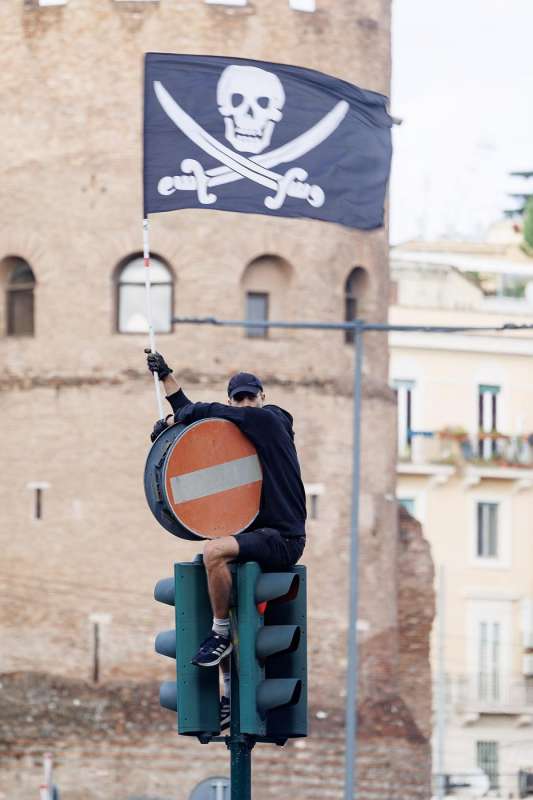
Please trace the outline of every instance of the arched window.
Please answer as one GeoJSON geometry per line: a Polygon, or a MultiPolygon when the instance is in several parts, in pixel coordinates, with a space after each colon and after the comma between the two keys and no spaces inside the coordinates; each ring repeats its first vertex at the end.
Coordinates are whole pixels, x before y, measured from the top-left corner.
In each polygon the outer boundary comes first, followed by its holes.
{"type": "MultiPolygon", "coordinates": [[[[291,274],[291,267],[284,259],[273,255],[263,255],[250,262],[246,268],[241,281],[244,294],[244,318],[248,321],[258,322],[271,319],[278,320],[283,319],[285,315],[285,305],[291,274]]],[[[245,328],[245,336],[252,338],[267,338],[269,334],[268,327],[245,328]]]]}
{"type": "MultiPolygon", "coordinates": [[[[360,302],[366,288],[368,277],[366,270],[361,267],[355,267],[349,274],[345,282],[344,303],[344,318],[345,322],[353,322],[361,311],[360,306],[360,302]]],[[[355,335],[353,330],[345,330],[345,342],[351,345],[354,341],[355,335]]]]}
{"type": "Polygon", "coordinates": [[[35,278],[32,269],[24,259],[17,257],[10,257],[4,260],[4,269],[7,277],[6,292],[6,332],[8,336],[34,336],[34,296],[35,278]]]}
{"type": "MultiPolygon", "coordinates": [[[[118,333],[143,333],[148,331],[148,324],[146,310],[145,273],[144,261],[141,254],[130,258],[120,264],[116,274],[117,302],[117,311],[116,316],[118,333]]],[[[173,301],[173,276],[169,267],[156,257],[152,257],[150,261],[151,279],[151,302],[154,332],[167,333],[172,331],[173,301]]]]}

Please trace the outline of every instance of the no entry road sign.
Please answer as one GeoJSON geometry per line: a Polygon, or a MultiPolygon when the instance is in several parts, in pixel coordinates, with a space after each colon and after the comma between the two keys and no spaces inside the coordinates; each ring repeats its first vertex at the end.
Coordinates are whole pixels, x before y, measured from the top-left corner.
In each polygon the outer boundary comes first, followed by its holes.
{"type": "Polygon", "coordinates": [[[157,439],[149,454],[145,471],[145,491],[150,508],[160,523],[174,534],[183,538],[214,538],[236,534],[248,528],[258,514],[262,487],[262,471],[255,447],[233,423],[222,419],[215,418],[202,420],[187,427],[180,425],[172,426],[157,439]]]}

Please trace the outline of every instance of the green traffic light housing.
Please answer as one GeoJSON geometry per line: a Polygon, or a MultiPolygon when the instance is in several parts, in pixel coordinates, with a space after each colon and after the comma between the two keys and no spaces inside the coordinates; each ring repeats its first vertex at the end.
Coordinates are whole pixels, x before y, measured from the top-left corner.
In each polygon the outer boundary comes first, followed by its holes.
{"type": "Polygon", "coordinates": [[[157,653],[176,660],[176,680],[163,682],[160,687],[160,703],[162,707],[177,713],[177,727],[180,734],[202,737],[217,735],[220,731],[218,669],[201,669],[191,664],[191,660],[211,627],[212,615],[204,566],[201,561],[174,564],[174,577],[160,580],[155,587],[154,596],[157,601],[175,607],[175,628],[158,633],[155,642],[155,649],[157,653]]]}
{"type": "Polygon", "coordinates": [[[283,572],[271,573],[263,572],[254,561],[239,566],[237,571],[238,623],[238,635],[236,639],[239,671],[240,731],[259,739],[272,740],[282,743],[288,738],[307,735],[306,568],[297,566],[283,572]],[[266,611],[261,614],[261,606],[266,602],[266,611]]]}

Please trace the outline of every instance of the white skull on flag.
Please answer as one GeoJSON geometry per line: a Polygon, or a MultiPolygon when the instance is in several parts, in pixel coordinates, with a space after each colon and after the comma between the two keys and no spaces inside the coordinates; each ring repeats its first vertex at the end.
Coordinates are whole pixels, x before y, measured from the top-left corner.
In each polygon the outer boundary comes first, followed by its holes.
{"type": "Polygon", "coordinates": [[[258,154],[270,145],[275,124],[282,119],[282,111],[285,101],[285,93],[280,80],[275,74],[256,67],[249,66],[229,65],[222,73],[217,85],[217,100],[220,113],[224,117],[226,138],[237,151],[258,154]]]}

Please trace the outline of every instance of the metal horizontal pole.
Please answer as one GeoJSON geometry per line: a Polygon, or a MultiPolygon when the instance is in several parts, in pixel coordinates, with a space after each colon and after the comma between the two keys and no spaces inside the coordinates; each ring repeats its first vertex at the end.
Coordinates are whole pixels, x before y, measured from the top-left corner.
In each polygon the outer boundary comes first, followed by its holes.
{"type": "Polygon", "coordinates": [[[210,325],[225,327],[262,328],[303,329],[328,330],[340,330],[398,332],[452,333],[469,332],[494,332],[514,330],[533,330],[533,324],[527,324],[505,323],[499,326],[457,326],[405,325],[392,325],[384,323],[367,323],[361,320],[356,320],[352,322],[336,322],[332,323],[320,322],[299,322],[277,321],[222,320],[214,317],[174,317],[171,322],[178,324],[210,325]]]}

